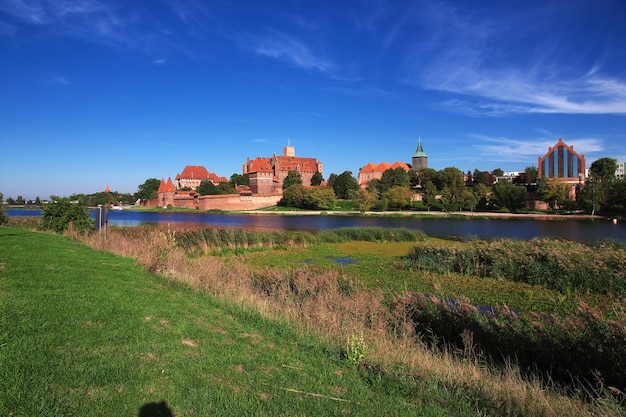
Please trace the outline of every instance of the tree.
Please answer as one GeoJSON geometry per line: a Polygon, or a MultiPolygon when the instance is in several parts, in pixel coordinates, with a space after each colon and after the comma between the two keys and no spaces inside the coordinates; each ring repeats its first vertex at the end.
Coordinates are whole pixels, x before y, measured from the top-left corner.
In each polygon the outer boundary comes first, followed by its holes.
{"type": "Polygon", "coordinates": [[[517,186],[506,180],[501,180],[493,186],[493,190],[491,198],[491,201],[495,208],[502,210],[506,210],[515,212],[525,207],[526,187],[522,186],[517,186]]]}
{"type": "Polygon", "coordinates": [[[304,208],[316,210],[330,210],[334,208],[336,203],[336,197],[334,191],[331,187],[317,187],[312,189],[306,190],[303,200],[303,204],[304,208]]]}
{"type": "Polygon", "coordinates": [[[474,193],[468,189],[464,189],[462,193],[460,203],[461,209],[466,208],[464,209],[468,209],[472,212],[473,212],[478,204],[479,201],[475,193],[474,193]]]}
{"type": "Polygon", "coordinates": [[[334,173],[331,173],[327,181],[327,185],[331,187],[334,187],[334,185],[338,177],[338,175],[334,173]]]}
{"type": "Polygon", "coordinates": [[[436,194],[437,196],[437,191],[435,185],[430,181],[426,181],[423,185],[423,198],[422,200],[428,211],[430,211],[430,208],[437,203],[436,194]]]}
{"type": "Polygon", "coordinates": [[[593,216],[596,211],[600,211],[605,204],[607,197],[603,184],[590,180],[589,179],[585,185],[579,193],[577,197],[578,204],[586,211],[593,216]]]}
{"type": "Polygon", "coordinates": [[[398,186],[405,187],[409,187],[410,183],[409,173],[400,167],[398,167],[394,169],[388,169],[383,172],[380,181],[381,191],[384,192],[394,187],[398,186]]]}
{"type": "Polygon", "coordinates": [[[16,204],[19,205],[24,205],[25,203],[23,196],[22,197],[21,195],[17,197],[16,204]]]}
{"type": "Polygon", "coordinates": [[[135,198],[144,201],[157,199],[158,197],[157,193],[160,186],[161,181],[155,178],[149,178],[142,184],[138,186],[138,190],[135,194],[135,198]]]}
{"type": "Polygon", "coordinates": [[[478,184],[473,187],[473,192],[476,197],[477,201],[477,206],[481,208],[486,208],[488,202],[487,198],[489,190],[485,184],[478,184]]]}
{"type": "Polygon", "coordinates": [[[502,177],[504,175],[504,171],[502,169],[498,168],[494,169],[491,173],[497,177],[502,177]]]}
{"type": "Polygon", "coordinates": [[[196,192],[200,195],[216,195],[221,194],[220,190],[214,185],[212,181],[211,181],[207,179],[201,181],[199,185],[196,188],[196,192]]]}
{"type": "Polygon", "coordinates": [[[0,206],[0,225],[7,224],[8,222],[8,215],[5,213],[4,208],[1,204],[0,206]]]}
{"type": "Polygon", "coordinates": [[[412,196],[412,192],[408,187],[404,186],[393,186],[383,193],[383,198],[388,199],[388,204],[390,208],[402,210],[403,208],[410,207],[412,196]]]}
{"type": "Polygon", "coordinates": [[[617,179],[615,173],[618,167],[618,164],[616,159],[604,157],[597,160],[592,163],[589,172],[590,172],[590,176],[593,180],[601,183],[608,182],[612,182],[617,179]]]}
{"type": "Polygon", "coordinates": [[[356,206],[358,210],[362,213],[371,210],[375,203],[377,199],[377,194],[375,190],[363,189],[359,189],[356,194],[356,206]]]}
{"type": "Polygon", "coordinates": [[[45,230],[51,230],[57,233],[61,233],[69,228],[70,223],[76,231],[88,231],[93,229],[94,225],[90,217],[89,211],[84,207],[72,202],[67,198],[57,198],[55,202],[51,202],[44,207],[40,223],[40,227],[45,230]]]}
{"type": "Polygon", "coordinates": [[[293,171],[288,171],[287,175],[283,181],[283,190],[287,190],[290,186],[298,184],[302,186],[302,179],[300,174],[296,171],[291,170],[293,171]]]}
{"type": "Polygon", "coordinates": [[[537,182],[538,174],[538,168],[535,166],[530,166],[525,168],[525,174],[526,184],[534,184],[537,182]]]}
{"type": "Polygon", "coordinates": [[[316,171],[313,175],[311,179],[310,185],[313,186],[319,186],[323,182],[323,178],[322,174],[318,171],[316,171]]]}
{"type": "Polygon", "coordinates": [[[352,176],[352,171],[345,171],[339,175],[333,185],[333,188],[338,199],[351,199],[351,193],[359,189],[358,181],[352,176]]]}
{"type": "Polygon", "coordinates": [[[464,181],[464,173],[457,168],[453,167],[447,167],[437,173],[437,179],[435,183],[438,189],[442,190],[446,187],[450,188],[454,195],[454,190],[462,189],[465,186],[464,181]]]}
{"type": "Polygon", "coordinates": [[[537,197],[541,200],[546,202],[551,208],[555,210],[566,204],[569,200],[569,192],[571,188],[571,185],[561,182],[554,178],[545,177],[541,179],[537,192],[537,197]]]}
{"type": "Polygon", "coordinates": [[[289,207],[302,207],[303,203],[306,193],[305,189],[302,184],[294,184],[288,188],[283,191],[283,196],[278,204],[282,206],[289,207]]]}
{"type": "Polygon", "coordinates": [[[436,186],[438,182],[437,177],[438,174],[437,171],[431,168],[424,168],[418,172],[418,174],[419,180],[423,187],[425,183],[429,181],[433,183],[436,186]]]}
{"type": "Polygon", "coordinates": [[[230,183],[232,187],[232,188],[236,188],[238,186],[249,186],[249,174],[244,174],[242,175],[235,173],[231,175],[230,179],[230,183]]]}

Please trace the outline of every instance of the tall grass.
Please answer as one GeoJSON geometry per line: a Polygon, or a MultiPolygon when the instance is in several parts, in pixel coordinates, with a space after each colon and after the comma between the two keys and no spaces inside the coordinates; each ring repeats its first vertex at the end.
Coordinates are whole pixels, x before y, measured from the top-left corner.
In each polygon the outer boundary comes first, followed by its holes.
{"type": "MultiPolygon", "coordinates": [[[[475,397],[479,407],[494,415],[619,415],[623,410],[608,393],[593,405],[575,396],[567,396],[557,388],[548,386],[536,378],[523,377],[517,368],[510,366],[505,371],[488,368],[474,356],[458,357],[444,345],[432,343],[439,335],[430,335],[418,325],[427,316],[421,311],[431,309],[437,303],[424,304],[415,298],[415,294],[398,294],[390,305],[380,290],[364,290],[359,284],[334,271],[325,271],[309,266],[277,270],[271,269],[254,272],[246,265],[245,257],[189,257],[189,252],[195,251],[193,243],[183,243],[183,230],[149,228],[111,228],[106,240],[94,236],[74,236],[95,248],[134,258],[147,267],[163,274],[176,282],[229,299],[277,320],[286,321],[300,330],[314,334],[342,347],[350,336],[363,334],[368,348],[363,368],[368,375],[407,374],[436,379],[444,388],[463,387],[464,395],[475,397]],[[438,347],[434,355],[431,347],[438,347]]],[[[194,232],[195,241],[210,241],[206,236],[212,236],[211,245],[228,244],[262,245],[264,237],[249,238],[235,232],[194,232]]],[[[310,244],[308,238],[276,233],[268,244],[310,244]]],[[[472,352],[475,347],[473,340],[478,327],[466,326],[461,340],[464,352],[472,352]]],[[[468,311],[458,311],[457,322],[473,317],[469,302],[465,302],[468,311]]]]}
{"type": "Polygon", "coordinates": [[[440,274],[457,273],[474,276],[504,279],[544,286],[566,294],[574,292],[591,292],[610,295],[626,296],[626,246],[615,242],[603,242],[590,246],[584,244],[561,240],[547,239],[533,239],[529,241],[520,241],[504,239],[490,242],[477,241],[467,248],[456,248],[426,245],[416,246],[407,257],[410,267],[440,274]]]}

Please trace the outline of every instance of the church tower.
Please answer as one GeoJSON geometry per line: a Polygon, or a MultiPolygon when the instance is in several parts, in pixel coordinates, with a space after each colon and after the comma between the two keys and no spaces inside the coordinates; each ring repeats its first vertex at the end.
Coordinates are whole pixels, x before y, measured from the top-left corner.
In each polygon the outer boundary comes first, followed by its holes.
{"type": "Polygon", "coordinates": [[[418,171],[424,169],[428,167],[427,162],[428,156],[424,152],[421,143],[421,138],[418,137],[418,145],[416,151],[412,156],[412,171],[418,171]]]}

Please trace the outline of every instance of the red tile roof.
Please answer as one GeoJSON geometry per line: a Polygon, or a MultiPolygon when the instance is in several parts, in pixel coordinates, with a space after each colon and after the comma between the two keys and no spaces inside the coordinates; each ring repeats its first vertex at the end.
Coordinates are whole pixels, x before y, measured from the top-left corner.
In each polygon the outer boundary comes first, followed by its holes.
{"type": "Polygon", "coordinates": [[[174,192],[176,191],[170,176],[167,182],[167,184],[162,178],[158,191],[158,193],[169,192],[174,192]]]}
{"type": "Polygon", "coordinates": [[[204,166],[189,166],[189,165],[184,168],[183,172],[177,175],[175,179],[209,179],[209,173],[204,166]]]}
{"type": "Polygon", "coordinates": [[[318,169],[318,162],[316,158],[291,157],[281,156],[275,156],[276,164],[276,169],[279,171],[293,171],[312,172],[316,172],[318,169]]]}

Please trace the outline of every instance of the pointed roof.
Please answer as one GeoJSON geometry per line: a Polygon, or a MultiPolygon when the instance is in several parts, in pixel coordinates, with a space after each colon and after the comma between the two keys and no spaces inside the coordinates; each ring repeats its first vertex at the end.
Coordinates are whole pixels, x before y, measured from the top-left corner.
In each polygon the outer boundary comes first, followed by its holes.
{"type": "Polygon", "coordinates": [[[168,180],[166,183],[164,179],[162,179],[159,188],[157,192],[159,193],[170,192],[174,192],[176,191],[170,176],[169,178],[168,176],[168,180]]]}
{"type": "Polygon", "coordinates": [[[104,192],[111,192],[109,185],[107,184],[105,187],[104,192]]]}
{"type": "Polygon", "coordinates": [[[270,162],[270,158],[262,158],[260,157],[250,161],[249,171],[250,173],[259,172],[273,172],[270,162]]]}
{"type": "Polygon", "coordinates": [[[418,145],[416,151],[412,156],[414,158],[424,157],[427,158],[427,155],[423,150],[421,143],[421,138],[418,137],[418,145]]]}

